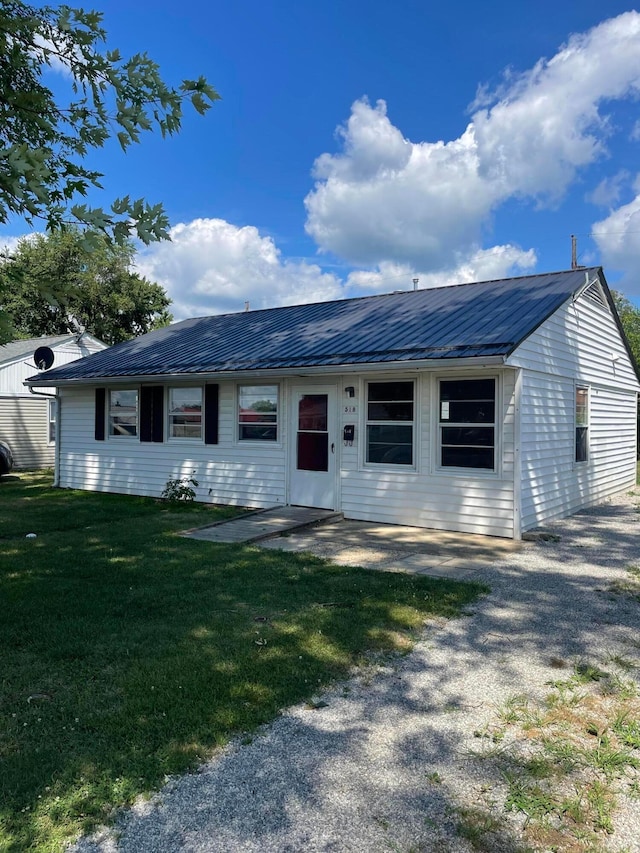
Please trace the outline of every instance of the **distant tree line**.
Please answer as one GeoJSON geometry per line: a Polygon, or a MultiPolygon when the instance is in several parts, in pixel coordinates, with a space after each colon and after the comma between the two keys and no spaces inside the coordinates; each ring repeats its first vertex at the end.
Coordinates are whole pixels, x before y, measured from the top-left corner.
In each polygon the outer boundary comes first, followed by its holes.
{"type": "Polygon", "coordinates": [[[620,292],[613,290],[612,294],[624,331],[637,365],[640,367],[640,308],[634,305],[620,292]]]}

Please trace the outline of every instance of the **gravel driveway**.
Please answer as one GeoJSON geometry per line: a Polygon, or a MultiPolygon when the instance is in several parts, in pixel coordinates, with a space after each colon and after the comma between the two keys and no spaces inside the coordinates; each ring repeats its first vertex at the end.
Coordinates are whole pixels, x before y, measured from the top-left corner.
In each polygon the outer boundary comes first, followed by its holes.
{"type": "MultiPolygon", "coordinates": [[[[429,625],[411,655],[366,668],[349,681],[322,695],[317,708],[292,707],[248,743],[234,742],[197,773],[170,781],[154,799],[123,812],[114,829],[76,844],[77,853],[199,851],[403,851],[472,851],[476,848],[458,831],[461,810],[480,806],[502,812],[506,785],[490,762],[476,760],[478,733],[491,726],[504,703],[516,692],[541,701],[561,668],[585,660],[610,670],[616,661],[625,661],[625,678],[640,680],[640,603],[632,597],[610,593],[611,584],[628,580],[627,566],[640,564],[638,497],[625,493],[610,502],[549,526],[558,541],[537,541],[475,572],[473,578],[490,583],[492,593],[478,602],[466,618],[429,625]]],[[[620,792],[613,836],[603,835],[603,850],[640,852],[640,802],[620,792]]],[[[519,851],[523,817],[512,813],[486,850],[519,851]]]]}

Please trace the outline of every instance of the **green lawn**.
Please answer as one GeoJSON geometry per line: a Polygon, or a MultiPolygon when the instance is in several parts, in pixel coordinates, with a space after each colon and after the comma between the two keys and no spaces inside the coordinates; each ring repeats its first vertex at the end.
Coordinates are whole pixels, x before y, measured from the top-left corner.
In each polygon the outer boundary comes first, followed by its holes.
{"type": "Polygon", "coordinates": [[[312,696],[319,687],[341,677],[370,650],[407,650],[414,632],[432,615],[452,617],[482,592],[481,586],[333,566],[319,559],[242,546],[213,544],[179,538],[174,532],[231,515],[234,510],[190,504],[176,508],[147,499],[52,489],[50,473],[29,474],[0,478],[0,851],[59,850],[70,837],[109,818],[113,808],[161,785],[166,775],[181,772],[201,761],[236,732],[248,732],[276,715],[281,708],[312,696]]]}

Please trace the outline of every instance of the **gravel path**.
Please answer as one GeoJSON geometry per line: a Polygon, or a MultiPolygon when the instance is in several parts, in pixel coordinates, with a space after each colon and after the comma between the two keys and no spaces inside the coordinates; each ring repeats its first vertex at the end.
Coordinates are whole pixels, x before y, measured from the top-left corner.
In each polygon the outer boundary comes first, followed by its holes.
{"type": "MultiPolygon", "coordinates": [[[[550,691],[546,682],[558,678],[558,662],[586,660],[610,667],[614,655],[640,665],[640,604],[630,598],[608,593],[609,584],[626,579],[626,566],[640,563],[638,496],[622,495],[608,503],[549,526],[560,541],[539,541],[474,574],[491,585],[491,594],[478,602],[466,618],[429,625],[412,654],[371,667],[321,697],[327,705],[312,711],[303,706],[291,708],[247,743],[234,742],[198,772],[169,782],[155,798],[123,813],[114,829],[77,843],[75,853],[142,853],[180,851],[244,851],[265,853],[291,851],[473,851],[471,844],[456,833],[457,808],[502,801],[504,783],[487,763],[474,760],[469,753],[479,747],[474,732],[496,719],[497,708],[516,692],[539,700],[550,691]]],[[[610,851],[640,852],[640,802],[622,797],[613,835],[602,843],[610,851]]],[[[522,821],[512,818],[490,849],[516,853],[522,821]]],[[[640,678],[638,667],[626,676],[640,678]]]]}

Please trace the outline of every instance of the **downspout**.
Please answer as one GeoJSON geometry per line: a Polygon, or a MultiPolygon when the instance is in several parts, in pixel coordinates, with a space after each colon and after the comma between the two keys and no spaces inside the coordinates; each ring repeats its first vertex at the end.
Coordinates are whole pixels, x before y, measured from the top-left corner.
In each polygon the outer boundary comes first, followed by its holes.
{"type": "Polygon", "coordinates": [[[59,487],[60,455],[60,436],[61,432],[60,425],[60,398],[57,392],[53,394],[45,392],[36,391],[32,386],[29,386],[30,393],[36,396],[40,396],[56,400],[56,416],[55,435],[54,458],[54,476],[53,487],[59,487]]]}
{"type": "Polygon", "coordinates": [[[61,399],[57,390],[55,396],[56,400],[56,413],[55,436],[54,459],[54,478],[53,487],[55,488],[59,487],[60,479],[60,466],[61,444],[61,399]]]}

